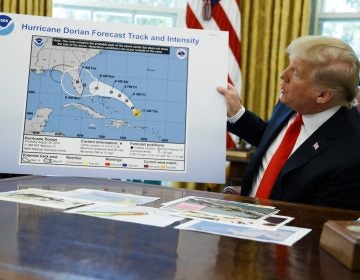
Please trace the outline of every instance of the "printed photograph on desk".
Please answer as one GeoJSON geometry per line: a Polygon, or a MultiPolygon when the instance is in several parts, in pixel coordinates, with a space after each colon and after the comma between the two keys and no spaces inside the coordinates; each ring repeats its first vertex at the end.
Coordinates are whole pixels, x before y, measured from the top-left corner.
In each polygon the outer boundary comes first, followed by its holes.
{"type": "Polygon", "coordinates": [[[60,209],[67,209],[81,206],[91,204],[88,202],[78,200],[62,198],[56,196],[61,192],[48,190],[29,188],[15,191],[4,192],[0,193],[0,200],[9,201],[20,203],[30,204],[40,206],[53,208],[60,209]]]}
{"type": "Polygon", "coordinates": [[[142,206],[136,206],[124,207],[107,204],[95,204],[91,205],[82,207],[65,211],[65,213],[69,213],[78,214],[100,218],[142,224],[160,227],[164,227],[174,223],[175,222],[183,220],[184,218],[171,215],[169,212],[157,208],[142,206]]]}
{"type": "Polygon", "coordinates": [[[153,197],[143,196],[131,194],[112,192],[100,190],[89,189],[81,188],[82,189],[71,190],[73,191],[60,192],[58,195],[61,197],[69,199],[74,199],[88,202],[101,203],[106,203],[115,204],[118,206],[128,207],[129,206],[142,205],[159,199],[159,197],[153,197]]]}
{"type": "Polygon", "coordinates": [[[294,227],[284,226],[275,231],[270,231],[259,229],[249,227],[240,225],[226,225],[209,221],[200,221],[194,220],[175,227],[177,229],[188,230],[220,235],[237,238],[253,240],[263,242],[273,243],[282,245],[291,246],[311,231],[311,229],[294,227]]]}
{"type": "Polygon", "coordinates": [[[270,215],[272,216],[267,216],[267,217],[256,220],[251,223],[246,224],[246,226],[260,229],[269,230],[274,230],[274,231],[287,224],[294,219],[293,217],[276,215],[270,215]]]}
{"type": "Polygon", "coordinates": [[[258,220],[277,213],[279,211],[273,207],[261,206],[253,204],[213,199],[201,197],[191,196],[165,203],[161,208],[171,211],[176,215],[193,219],[202,219],[228,223],[245,224],[253,224],[255,220],[258,220]]]}

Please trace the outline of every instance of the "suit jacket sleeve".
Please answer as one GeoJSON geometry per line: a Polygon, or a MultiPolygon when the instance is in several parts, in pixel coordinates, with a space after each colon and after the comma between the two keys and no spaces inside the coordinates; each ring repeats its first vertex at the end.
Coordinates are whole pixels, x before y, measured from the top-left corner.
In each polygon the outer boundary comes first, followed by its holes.
{"type": "Polygon", "coordinates": [[[267,123],[250,111],[246,110],[244,114],[236,123],[232,124],[228,123],[227,126],[227,130],[243,139],[252,145],[257,147],[261,139],[263,133],[266,127],[267,123]]]}

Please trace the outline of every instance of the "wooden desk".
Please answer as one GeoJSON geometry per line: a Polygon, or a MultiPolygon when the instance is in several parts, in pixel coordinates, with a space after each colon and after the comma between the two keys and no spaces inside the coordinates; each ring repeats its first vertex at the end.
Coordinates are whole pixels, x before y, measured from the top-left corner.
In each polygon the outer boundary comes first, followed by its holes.
{"type": "MultiPolygon", "coordinates": [[[[353,220],[360,216],[360,212],[277,202],[270,203],[281,210],[279,214],[296,217],[290,225],[313,228],[310,233],[291,247],[270,244],[194,232],[176,230],[172,226],[161,228],[95,218],[86,216],[66,214],[54,209],[10,202],[0,201],[0,220],[1,224],[0,245],[0,279],[186,279],[336,279],[360,279],[360,273],[351,272],[318,246],[322,227],[325,221],[337,219],[353,220]]],[[[68,190],[83,187],[161,197],[161,200],[149,204],[158,207],[161,203],[191,195],[228,199],[248,202],[254,199],[215,193],[123,182],[117,180],[29,176],[0,180],[0,192],[32,187],[56,190],[68,190]]]]}

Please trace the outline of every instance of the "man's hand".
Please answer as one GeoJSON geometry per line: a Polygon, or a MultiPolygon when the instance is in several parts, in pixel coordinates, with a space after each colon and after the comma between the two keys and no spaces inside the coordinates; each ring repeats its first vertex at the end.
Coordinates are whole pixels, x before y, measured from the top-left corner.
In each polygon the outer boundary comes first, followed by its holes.
{"type": "Polygon", "coordinates": [[[238,113],[242,106],[241,100],[234,86],[229,83],[227,87],[228,88],[221,87],[217,87],[217,91],[222,94],[225,98],[227,105],[227,117],[231,117],[238,113]]]}

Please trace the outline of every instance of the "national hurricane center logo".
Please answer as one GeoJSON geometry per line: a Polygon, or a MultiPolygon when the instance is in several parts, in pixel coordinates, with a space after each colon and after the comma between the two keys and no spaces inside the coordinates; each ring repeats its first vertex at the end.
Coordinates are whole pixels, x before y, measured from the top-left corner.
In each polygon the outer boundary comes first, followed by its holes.
{"type": "Polygon", "coordinates": [[[0,36],[5,36],[11,33],[14,29],[14,24],[13,19],[6,15],[0,15],[0,36]]]}
{"type": "Polygon", "coordinates": [[[185,59],[187,56],[187,50],[183,48],[180,48],[176,50],[176,56],[180,59],[185,59]]]}
{"type": "Polygon", "coordinates": [[[43,46],[44,42],[44,40],[42,38],[38,37],[39,38],[35,38],[33,42],[34,46],[39,48],[43,46]]]}

